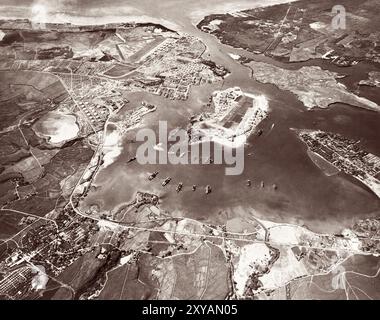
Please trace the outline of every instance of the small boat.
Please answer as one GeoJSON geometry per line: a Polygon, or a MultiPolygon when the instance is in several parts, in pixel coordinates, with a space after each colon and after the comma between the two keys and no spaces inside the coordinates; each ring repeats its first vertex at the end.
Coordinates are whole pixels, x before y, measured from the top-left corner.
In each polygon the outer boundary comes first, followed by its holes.
{"type": "Polygon", "coordinates": [[[158,174],[160,172],[157,171],[153,172],[153,173],[149,175],[148,180],[150,181],[154,179],[158,174]]]}
{"type": "Polygon", "coordinates": [[[211,191],[211,186],[209,185],[207,185],[205,189],[205,191],[206,195],[210,194],[212,190],[211,191]]]}
{"type": "Polygon", "coordinates": [[[184,183],[180,182],[177,187],[176,190],[178,194],[182,189],[183,187],[183,184],[184,183]]]}
{"type": "Polygon", "coordinates": [[[127,162],[128,163],[135,161],[137,158],[135,157],[130,158],[127,162]]]}
{"type": "Polygon", "coordinates": [[[192,191],[196,191],[197,186],[195,185],[192,186],[192,191]]]}
{"type": "Polygon", "coordinates": [[[172,178],[168,177],[162,182],[162,186],[164,187],[172,180],[170,179],[172,178]]]}
{"type": "Polygon", "coordinates": [[[249,187],[251,187],[252,183],[251,184],[251,180],[247,180],[246,186],[247,185],[249,187]]]}

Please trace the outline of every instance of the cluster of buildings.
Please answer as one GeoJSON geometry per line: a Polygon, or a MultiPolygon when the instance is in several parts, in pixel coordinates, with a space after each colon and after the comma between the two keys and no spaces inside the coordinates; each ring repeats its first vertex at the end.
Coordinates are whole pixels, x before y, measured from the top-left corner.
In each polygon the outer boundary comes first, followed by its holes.
{"type": "Polygon", "coordinates": [[[35,275],[32,268],[29,266],[23,266],[12,271],[3,278],[0,282],[0,297],[5,296],[12,299],[21,299],[30,291],[26,289],[25,283],[31,283],[35,275]]]}
{"type": "Polygon", "coordinates": [[[247,137],[253,133],[261,122],[266,119],[269,113],[269,107],[267,99],[262,95],[260,96],[253,96],[252,103],[252,107],[248,108],[242,119],[235,130],[237,136],[244,135],[244,133],[247,137]]]}
{"type": "MultiPolygon", "coordinates": [[[[213,81],[213,76],[207,72],[207,67],[200,63],[190,62],[186,62],[186,63],[178,65],[176,70],[171,74],[167,75],[163,82],[157,89],[155,92],[157,94],[173,100],[187,100],[191,86],[193,85],[198,86],[213,81]]],[[[181,60],[181,58],[177,58],[177,60],[181,60]]]]}
{"type": "Polygon", "coordinates": [[[43,276],[46,278],[48,274],[58,275],[67,267],[89,250],[89,236],[97,230],[92,221],[88,219],[73,217],[72,212],[65,211],[57,217],[57,225],[46,223],[41,223],[20,236],[18,247],[13,250],[0,264],[0,273],[4,275],[0,280],[0,296],[5,296],[10,299],[21,299],[25,297],[30,298],[34,291],[40,285],[35,281],[40,275],[36,264],[43,264],[43,276]],[[57,233],[57,226],[61,228],[57,233]]]}
{"type": "Polygon", "coordinates": [[[97,133],[97,131],[99,131],[103,130],[104,126],[105,123],[109,115],[109,111],[107,107],[88,102],[89,101],[82,102],[82,101],[78,103],[79,110],[80,109],[81,110],[91,124],[97,133]]]}
{"type": "Polygon", "coordinates": [[[151,63],[156,60],[160,60],[161,59],[175,47],[177,38],[167,38],[162,41],[162,42],[152,49],[144,54],[139,61],[144,63],[147,64],[151,63]]]}
{"type": "Polygon", "coordinates": [[[238,86],[233,88],[229,88],[223,91],[216,91],[213,96],[213,102],[215,107],[214,112],[213,118],[219,121],[223,121],[239,104],[238,99],[244,95],[242,91],[238,86]]]}
{"type": "Polygon", "coordinates": [[[85,116],[87,121],[96,132],[100,131],[104,129],[104,125],[111,113],[116,112],[126,105],[129,101],[122,97],[119,91],[120,85],[117,81],[113,80],[99,78],[98,80],[87,76],[66,74],[57,74],[73,97],[73,98],[78,100],[76,104],[80,111],[79,115],[85,116]]]}
{"type": "Polygon", "coordinates": [[[161,86],[156,90],[153,92],[155,93],[171,100],[187,100],[188,98],[189,93],[190,89],[190,86],[178,86],[174,85],[169,82],[169,84],[163,85],[161,86]]]}
{"type": "MultiPolygon", "coordinates": [[[[207,64],[201,57],[206,48],[202,42],[194,37],[187,35],[179,36],[173,33],[170,37],[165,36],[149,37],[154,38],[153,43],[147,43],[145,38],[140,36],[133,41],[142,47],[133,54],[137,69],[129,75],[113,81],[112,84],[118,83],[117,86],[123,86],[123,89],[131,89],[144,90],[174,100],[187,100],[191,85],[199,85],[216,81],[226,74],[226,70],[219,70],[220,66],[207,64]]],[[[74,59],[68,56],[65,60],[60,57],[41,59],[29,59],[19,60],[11,59],[0,62],[0,70],[8,70],[15,71],[24,70],[50,72],[59,76],[63,81],[68,89],[77,96],[83,96],[87,88],[103,80],[109,80],[104,73],[113,68],[116,61],[94,61],[88,58],[74,59]]],[[[86,112],[93,122],[101,119],[102,115],[93,113],[91,109],[86,112]]],[[[128,40],[120,44],[120,47],[128,46],[128,40]]],[[[120,40],[124,39],[120,34],[120,40]]]]}
{"type": "MultiPolygon", "coordinates": [[[[29,231],[21,236],[19,243],[19,247],[12,252],[0,265],[0,272],[4,274],[6,278],[10,279],[14,269],[18,274],[22,274],[25,267],[29,268],[38,262],[43,264],[47,274],[51,273],[57,276],[68,266],[90,249],[89,241],[91,237],[97,230],[97,228],[93,221],[82,217],[74,216],[73,211],[65,210],[56,214],[56,224],[48,223],[41,223],[29,229],[29,231]],[[59,231],[56,229],[59,225],[59,231]]],[[[20,287],[25,287],[25,278],[19,283],[20,287]]],[[[17,276],[13,282],[13,286],[17,288],[17,276]]],[[[0,280],[0,288],[2,282],[0,280]]]]}
{"type": "Polygon", "coordinates": [[[153,77],[158,80],[157,82],[143,83],[142,87],[148,91],[165,97],[174,100],[187,100],[191,85],[200,85],[206,83],[215,81],[217,77],[211,68],[202,62],[200,58],[206,48],[202,42],[191,36],[184,36],[179,38],[168,38],[149,53],[144,58],[142,66],[138,69],[145,77],[153,77]]]}
{"type": "Polygon", "coordinates": [[[346,56],[339,54],[333,50],[331,50],[327,52],[322,56],[322,59],[331,61],[333,63],[339,66],[348,67],[346,66],[351,66],[355,65],[359,63],[358,59],[357,59],[353,57],[346,56]]]}
{"type": "Polygon", "coordinates": [[[300,138],[306,143],[310,150],[314,152],[339,169],[347,174],[351,175],[368,186],[379,198],[380,196],[380,158],[377,156],[360,149],[358,142],[350,140],[340,135],[321,131],[302,130],[299,134],[300,138]]]}
{"type": "MultiPolygon", "coordinates": [[[[248,138],[257,128],[260,123],[269,115],[269,107],[267,99],[263,96],[259,96],[243,93],[239,86],[221,91],[216,91],[213,96],[212,100],[214,107],[214,112],[210,113],[204,115],[204,120],[208,125],[208,129],[198,129],[203,133],[209,136],[213,139],[221,138],[226,141],[236,142],[240,141],[240,137],[248,138]]],[[[195,130],[199,125],[195,125],[195,130]]],[[[196,134],[194,136],[196,139],[196,134]]]]}
{"type": "Polygon", "coordinates": [[[380,219],[372,218],[374,219],[367,219],[358,221],[354,226],[353,230],[362,240],[362,251],[367,252],[373,253],[379,255],[380,253],[380,219]]]}
{"type": "Polygon", "coordinates": [[[144,101],[142,101],[141,106],[138,107],[128,112],[126,116],[125,117],[126,119],[122,123],[121,127],[118,126],[120,130],[121,134],[140,124],[143,116],[147,114],[156,110],[156,106],[149,104],[144,101]]]}

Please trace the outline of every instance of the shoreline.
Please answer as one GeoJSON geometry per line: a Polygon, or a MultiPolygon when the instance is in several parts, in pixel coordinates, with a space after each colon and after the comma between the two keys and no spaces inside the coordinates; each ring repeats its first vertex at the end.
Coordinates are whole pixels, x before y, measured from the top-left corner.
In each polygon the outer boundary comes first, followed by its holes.
{"type": "MultiPolygon", "coordinates": [[[[132,23],[156,23],[153,21],[160,21],[160,25],[166,26],[166,23],[168,23],[172,24],[173,23],[167,20],[158,19],[147,16],[139,17],[139,19],[131,20],[129,21],[132,23]]],[[[271,5],[257,6],[251,6],[251,8],[258,7],[265,7],[273,5],[276,5],[274,4],[269,4],[271,5]]],[[[220,42],[220,40],[216,36],[211,34],[216,40],[216,41],[220,42]]],[[[105,25],[103,24],[99,24],[97,23],[92,25],[96,26],[105,25]]],[[[193,25],[196,29],[197,31],[202,32],[202,31],[195,26],[193,25]]],[[[234,49],[236,49],[235,47],[228,45],[229,46],[234,49]]],[[[130,18],[126,20],[133,19],[133,17],[128,17],[130,18]]],[[[247,70],[249,71],[250,69],[248,66],[247,70]]],[[[124,20],[124,22],[125,23],[128,21],[124,20]]],[[[309,225],[308,228],[312,229],[309,225]]],[[[184,28],[180,27],[178,28],[182,29],[184,28]]],[[[288,1],[286,2],[290,2],[292,1],[288,1]]],[[[119,23],[123,23],[123,22],[119,22],[119,23]]],[[[8,20],[10,20],[9,17],[8,20]]]]}
{"type": "Polygon", "coordinates": [[[269,3],[259,4],[261,3],[253,3],[246,7],[237,9],[236,10],[220,11],[214,11],[213,13],[209,13],[203,14],[202,18],[199,19],[201,20],[195,20],[195,16],[191,22],[192,24],[196,29],[201,31],[197,26],[199,23],[209,16],[214,15],[223,14],[227,14],[230,12],[238,12],[259,8],[264,8],[276,5],[295,2],[300,0],[284,0],[286,1],[278,0],[274,0],[273,2],[269,3]]]}
{"type": "MultiPolygon", "coordinates": [[[[63,11],[51,12],[47,12],[46,18],[40,22],[44,23],[61,24],[70,23],[77,26],[90,26],[103,25],[113,23],[148,23],[150,22],[182,29],[182,26],[172,20],[165,18],[158,18],[149,13],[149,10],[142,11],[136,7],[134,14],[124,15],[115,15],[121,13],[115,11],[114,15],[110,13],[104,16],[98,16],[94,15],[90,16],[61,13],[63,11]],[[143,14],[137,15],[138,11],[143,14]],[[80,20],[85,20],[86,22],[80,22],[80,20]]],[[[219,3],[212,4],[204,9],[193,10],[189,7],[190,12],[183,16],[188,19],[191,25],[197,29],[196,25],[206,17],[215,14],[226,14],[230,12],[238,12],[258,8],[262,8],[287,3],[295,2],[299,0],[270,0],[269,4],[267,0],[250,3],[249,1],[245,1],[230,3],[219,3]]],[[[31,13],[30,8],[22,7],[23,12],[9,16],[0,15],[0,20],[14,21],[17,20],[26,19],[31,20],[31,13]]],[[[4,12],[9,8],[13,10],[18,9],[16,6],[0,6],[3,12],[4,12]]]]}

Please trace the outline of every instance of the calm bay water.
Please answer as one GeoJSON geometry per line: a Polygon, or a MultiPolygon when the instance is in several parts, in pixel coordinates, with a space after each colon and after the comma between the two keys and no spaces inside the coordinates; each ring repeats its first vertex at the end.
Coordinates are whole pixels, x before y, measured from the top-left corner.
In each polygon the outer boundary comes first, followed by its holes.
{"type": "MultiPolygon", "coordinates": [[[[174,215],[190,217],[216,223],[223,223],[229,217],[240,215],[248,217],[254,215],[264,219],[305,224],[313,230],[335,232],[359,218],[380,213],[380,200],[364,186],[353,179],[343,174],[327,177],[313,164],[307,155],[305,147],[289,128],[312,128],[340,133],[354,139],[360,139],[362,144],[367,150],[380,155],[379,129],[380,114],[345,105],[337,104],[326,110],[307,111],[293,94],[278,90],[275,86],[260,84],[249,78],[250,70],[231,59],[227,53],[241,54],[242,50],[234,49],[222,44],[212,36],[201,32],[193,26],[206,14],[233,11],[285,1],[227,1],[223,0],[193,1],[165,0],[114,1],[106,6],[103,1],[55,1],[4,0],[0,6],[12,7],[15,16],[20,17],[27,15],[33,3],[43,3],[49,7],[50,20],[58,19],[79,23],[99,23],[134,20],[159,22],[198,37],[208,46],[206,57],[227,67],[232,73],[224,82],[202,87],[193,87],[188,102],[173,101],[144,93],[125,94],[131,105],[139,105],[143,99],[158,106],[158,110],[146,116],[142,125],[156,129],[159,120],[168,120],[169,129],[187,126],[189,116],[199,112],[201,105],[207,101],[213,90],[239,85],[244,91],[256,94],[263,94],[268,98],[271,110],[270,116],[261,125],[264,135],[250,139],[245,152],[245,170],[241,176],[225,176],[223,166],[211,165],[140,165],[135,162],[127,164],[128,159],[134,156],[137,145],[125,136],[122,153],[113,164],[99,172],[94,184],[99,187],[86,198],[86,204],[98,204],[103,211],[111,211],[120,204],[130,201],[137,190],[158,193],[161,198],[161,207],[174,215]],[[165,188],[161,188],[161,180],[167,176],[172,177],[172,182],[165,188]],[[148,172],[159,171],[159,176],[150,183],[147,178],[148,172]],[[184,190],[177,195],[175,188],[180,181],[184,183],[184,190]],[[206,197],[204,189],[208,183],[212,186],[212,193],[206,197]],[[253,188],[246,187],[246,179],[252,180],[253,188]],[[196,192],[190,191],[193,184],[199,186],[196,192]],[[273,191],[272,184],[278,185],[278,190],[273,191]],[[265,184],[264,188],[259,187],[262,180],[265,184]],[[86,7],[86,15],[81,11],[86,7]]],[[[351,68],[339,68],[325,62],[311,61],[304,63],[286,64],[261,56],[256,56],[245,53],[245,55],[289,69],[295,69],[305,65],[317,64],[323,68],[347,74],[347,78],[342,80],[349,88],[355,90],[354,84],[374,67],[362,64],[351,68]]],[[[360,93],[380,104],[373,89],[364,87],[360,93]]]]}
{"type": "MultiPolygon", "coordinates": [[[[241,176],[224,176],[224,166],[212,165],[140,165],[136,163],[126,164],[127,160],[134,155],[137,146],[126,139],[124,146],[124,152],[114,164],[99,174],[95,183],[101,188],[87,199],[88,203],[99,203],[104,210],[112,210],[116,205],[130,200],[136,190],[143,190],[159,194],[162,200],[161,207],[174,215],[191,217],[210,222],[223,222],[226,218],[238,215],[250,216],[251,214],[264,219],[305,224],[313,230],[335,232],[344,226],[349,226],[356,219],[379,213],[380,203],[377,197],[364,186],[343,174],[327,177],[313,164],[307,155],[305,147],[289,128],[313,128],[340,133],[354,139],[361,139],[363,147],[376,154],[380,154],[380,145],[378,139],[378,128],[380,121],[380,115],[366,110],[339,104],[325,110],[307,111],[293,94],[279,90],[275,86],[260,84],[249,78],[250,70],[234,61],[226,54],[237,51],[221,44],[213,37],[194,30],[194,34],[202,38],[208,47],[208,53],[212,59],[228,67],[233,72],[223,83],[193,88],[189,100],[185,102],[170,101],[161,97],[139,93],[126,95],[136,105],[142,98],[157,105],[158,110],[144,118],[144,125],[155,129],[159,120],[168,120],[170,130],[179,127],[186,127],[189,116],[199,111],[200,106],[206,102],[213,90],[239,85],[244,91],[256,94],[264,94],[269,100],[271,115],[261,124],[264,134],[260,137],[251,137],[246,149],[245,170],[241,176]],[[168,176],[173,177],[172,182],[165,188],[161,188],[161,180],[168,176]],[[147,179],[148,172],[159,171],[159,176],[150,183],[147,179]],[[184,190],[177,195],[175,188],[180,181],[184,183],[184,190]],[[204,189],[209,183],[214,191],[206,197],[204,189]],[[252,180],[254,187],[249,189],[246,185],[246,179],[252,180]],[[196,192],[190,191],[193,184],[199,186],[196,192]],[[278,190],[273,191],[272,184],[278,185],[278,190]],[[264,180],[265,188],[260,188],[260,182],[264,180]]],[[[282,67],[297,68],[305,64],[291,65],[273,62],[282,67]]],[[[346,73],[358,74],[354,68],[339,71],[346,73]]],[[[258,57],[268,62],[272,62],[270,58],[258,57]]],[[[322,62],[321,67],[330,66],[322,62]]],[[[350,79],[346,79],[349,86],[350,79]]]]}

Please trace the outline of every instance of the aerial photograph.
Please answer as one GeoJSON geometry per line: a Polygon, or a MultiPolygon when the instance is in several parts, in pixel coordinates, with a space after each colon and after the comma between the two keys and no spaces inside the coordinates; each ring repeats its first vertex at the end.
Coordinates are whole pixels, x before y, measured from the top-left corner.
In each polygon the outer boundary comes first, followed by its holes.
{"type": "MultiPolygon", "coordinates": [[[[270,300],[380,300],[380,0],[0,0],[0,300],[189,300],[212,301],[270,300]]],[[[175,313],[175,309],[156,309],[150,306],[142,314],[175,313]]]]}

